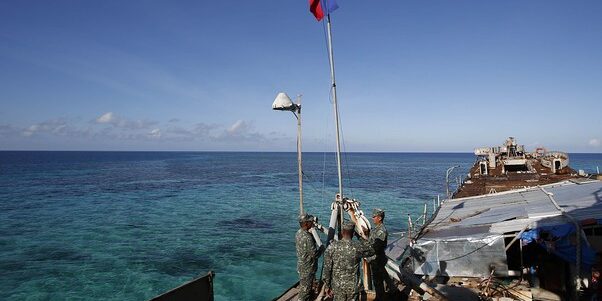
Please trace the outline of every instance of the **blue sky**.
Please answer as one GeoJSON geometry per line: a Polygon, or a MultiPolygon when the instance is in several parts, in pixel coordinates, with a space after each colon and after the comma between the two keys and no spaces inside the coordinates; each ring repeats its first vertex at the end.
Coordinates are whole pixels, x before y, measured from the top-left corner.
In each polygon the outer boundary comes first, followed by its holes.
{"type": "MultiPolygon", "coordinates": [[[[279,90],[294,96],[302,93],[304,151],[334,150],[333,112],[329,97],[329,72],[324,25],[311,17],[306,0],[274,1],[2,1],[0,5],[0,150],[179,150],[294,151],[296,123],[292,114],[271,111],[271,103],[279,90]]],[[[515,136],[530,149],[540,146],[573,152],[602,152],[602,1],[390,1],[367,2],[338,0],[340,8],[332,16],[339,100],[345,151],[471,151],[475,147],[501,144],[507,136],[515,136]]]]}

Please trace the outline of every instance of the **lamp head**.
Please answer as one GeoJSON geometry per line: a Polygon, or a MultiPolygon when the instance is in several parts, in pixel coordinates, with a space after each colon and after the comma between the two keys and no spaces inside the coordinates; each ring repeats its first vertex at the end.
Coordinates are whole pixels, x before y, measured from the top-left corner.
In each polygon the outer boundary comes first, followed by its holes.
{"type": "Polygon", "coordinates": [[[298,107],[298,105],[294,104],[290,98],[286,93],[280,92],[276,97],[272,105],[273,110],[288,111],[296,111],[298,107]]]}

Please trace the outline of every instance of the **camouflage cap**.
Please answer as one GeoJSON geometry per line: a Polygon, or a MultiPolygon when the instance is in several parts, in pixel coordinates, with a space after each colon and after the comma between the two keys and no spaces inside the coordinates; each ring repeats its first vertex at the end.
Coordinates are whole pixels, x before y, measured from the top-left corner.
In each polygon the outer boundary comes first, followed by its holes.
{"type": "Polygon", "coordinates": [[[314,220],[314,217],[312,215],[308,214],[304,214],[300,215],[298,219],[300,223],[305,222],[310,222],[314,220]]]}
{"type": "Polygon", "coordinates": [[[355,224],[352,222],[348,222],[342,225],[342,230],[345,231],[354,231],[355,228],[355,224]]]}
{"type": "Polygon", "coordinates": [[[384,210],[383,210],[379,208],[374,208],[373,211],[372,215],[373,217],[376,216],[380,216],[384,218],[385,214],[384,210]]]}

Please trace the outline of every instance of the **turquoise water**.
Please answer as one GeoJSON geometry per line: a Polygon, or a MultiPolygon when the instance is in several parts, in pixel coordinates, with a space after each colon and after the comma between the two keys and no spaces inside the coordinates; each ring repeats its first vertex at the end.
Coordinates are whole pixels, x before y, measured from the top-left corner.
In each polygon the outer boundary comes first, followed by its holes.
{"type": "MultiPolygon", "coordinates": [[[[293,153],[83,152],[0,152],[0,300],[145,300],[211,270],[216,273],[215,286],[216,300],[268,300],[278,295],[296,281],[294,242],[298,204],[296,157],[293,153]]],[[[345,155],[346,195],[359,198],[365,211],[382,206],[387,212],[386,223],[391,234],[403,230],[408,213],[418,217],[426,201],[432,211],[432,199],[438,194],[444,194],[444,172],[451,165],[462,165],[457,175],[465,174],[475,158],[470,154],[413,153],[387,154],[353,153],[345,155]]],[[[334,154],[306,153],[304,157],[306,210],[326,221],[329,215],[328,208],[337,187],[334,154]]],[[[596,166],[602,167],[602,154],[576,154],[571,156],[571,166],[593,172],[596,166]]]]}

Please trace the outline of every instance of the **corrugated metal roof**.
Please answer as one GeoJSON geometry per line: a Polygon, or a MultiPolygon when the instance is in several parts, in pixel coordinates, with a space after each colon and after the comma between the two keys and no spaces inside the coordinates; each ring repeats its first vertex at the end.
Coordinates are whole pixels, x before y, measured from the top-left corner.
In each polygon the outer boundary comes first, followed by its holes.
{"type": "Polygon", "coordinates": [[[564,211],[579,221],[589,219],[602,219],[602,181],[575,182],[566,181],[548,185],[504,192],[487,195],[449,200],[443,203],[436,217],[427,227],[425,238],[448,237],[450,233],[454,233],[458,236],[468,236],[476,230],[497,234],[520,231],[528,225],[533,228],[539,225],[564,224],[569,222],[555,206],[546,192],[551,193],[553,198],[564,211]]]}

